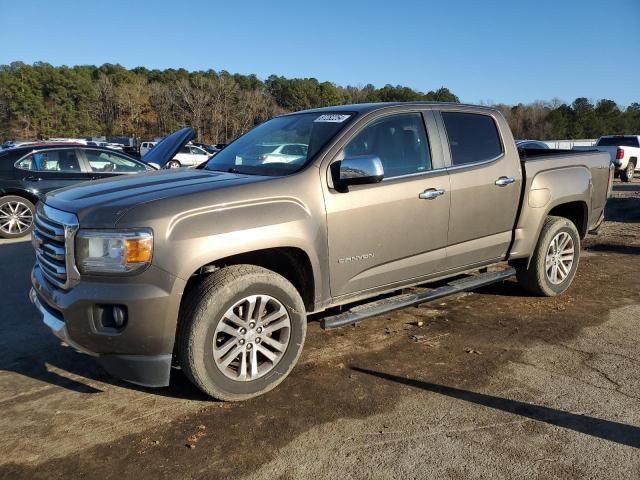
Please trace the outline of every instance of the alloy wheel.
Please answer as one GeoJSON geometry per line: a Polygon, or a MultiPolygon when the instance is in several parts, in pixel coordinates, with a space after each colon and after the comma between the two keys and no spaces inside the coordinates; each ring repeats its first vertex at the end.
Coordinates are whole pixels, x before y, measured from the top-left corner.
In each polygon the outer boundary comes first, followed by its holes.
{"type": "Polygon", "coordinates": [[[545,260],[545,272],[548,280],[555,285],[561,284],[569,275],[571,271],[575,257],[574,244],[572,237],[566,232],[559,232],[552,240],[548,248],[545,260]]]}
{"type": "Polygon", "coordinates": [[[253,295],[243,298],[227,310],[216,327],[213,338],[213,356],[216,366],[226,377],[238,381],[252,381],[264,376],[278,364],[286,352],[291,336],[291,321],[288,311],[280,301],[268,295],[253,295]]]}
{"type": "Polygon", "coordinates": [[[10,201],[0,206],[0,229],[3,233],[12,235],[24,233],[29,230],[33,222],[33,215],[30,208],[25,204],[19,201],[10,201]]]}

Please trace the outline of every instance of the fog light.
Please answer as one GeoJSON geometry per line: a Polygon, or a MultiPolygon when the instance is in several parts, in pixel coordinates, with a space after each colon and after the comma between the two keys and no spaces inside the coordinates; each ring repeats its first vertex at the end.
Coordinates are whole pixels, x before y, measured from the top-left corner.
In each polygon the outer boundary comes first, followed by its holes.
{"type": "Polygon", "coordinates": [[[102,304],[102,305],[93,305],[93,314],[94,324],[98,332],[107,334],[120,333],[126,326],[128,318],[127,307],[123,305],[102,304]]]}
{"type": "Polygon", "coordinates": [[[113,321],[117,329],[123,327],[126,321],[126,313],[122,307],[118,306],[114,306],[113,309],[113,321]]]}

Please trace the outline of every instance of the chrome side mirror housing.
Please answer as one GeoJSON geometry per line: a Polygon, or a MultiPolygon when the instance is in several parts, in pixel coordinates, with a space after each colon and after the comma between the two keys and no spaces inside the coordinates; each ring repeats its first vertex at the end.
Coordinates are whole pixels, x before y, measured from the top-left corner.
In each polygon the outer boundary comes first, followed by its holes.
{"type": "Polygon", "coordinates": [[[346,158],[340,161],[334,162],[331,166],[332,177],[336,190],[341,191],[348,191],[349,185],[355,185],[372,184],[381,182],[384,177],[384,170],[380,158],[372,155],[365,155],[346,158]]]}

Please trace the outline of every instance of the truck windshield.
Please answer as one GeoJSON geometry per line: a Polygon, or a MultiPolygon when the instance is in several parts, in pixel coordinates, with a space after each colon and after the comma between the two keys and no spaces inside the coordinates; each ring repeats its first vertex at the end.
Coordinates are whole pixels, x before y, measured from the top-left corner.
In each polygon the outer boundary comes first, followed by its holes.
{"type": "Polygon", "coordinates": [[[620,146],[635,147],[639,147],[638,137],[628,136],[621,136],[619,137],[608,137],[602,138],[598,141],[597,146],[620,146]]]}
{"type": "Polygon", "coordinates": [[[345,127],[354,116],[354,112],[333,112],[329,114],[315,113],[305,113],[276,117],[256,127],[223,149],[203,167],[208,170],[270,176],[284,176],[298,171],[308,164],[319,151],[341,130],[345,127]]]}

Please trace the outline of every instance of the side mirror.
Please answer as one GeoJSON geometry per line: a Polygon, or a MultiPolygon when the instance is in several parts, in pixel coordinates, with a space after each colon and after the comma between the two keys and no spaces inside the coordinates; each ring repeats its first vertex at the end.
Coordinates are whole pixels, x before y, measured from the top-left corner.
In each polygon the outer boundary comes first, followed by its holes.
{"type": "Polygon", "coordinates": [[[147,164],[153,168],[153,170],[159,170],[162,168],[156,163],[149,163],[147,164]]]}
{"type": "Polygon", "coordinates": [[[335,162],[331,165],[332,176],[336,190],[341,191],[347,191],[349,185],[357,185],[378,183],[381,182],[384,176],[384,172],[380,158],[378,156],[365,155],[346,158],[341,161],[335,162]]]}

